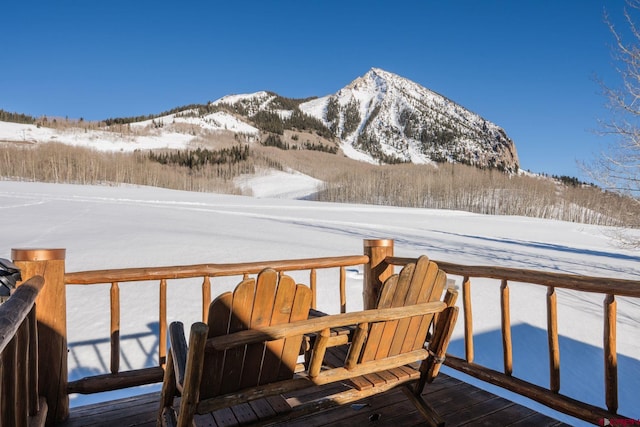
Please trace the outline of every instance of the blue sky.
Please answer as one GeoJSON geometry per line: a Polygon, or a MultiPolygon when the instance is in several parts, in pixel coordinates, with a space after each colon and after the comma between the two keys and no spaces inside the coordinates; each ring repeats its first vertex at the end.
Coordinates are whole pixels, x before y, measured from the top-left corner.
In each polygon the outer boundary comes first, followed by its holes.
{"type": "Polygon", "coordinates": [[[451,99],[504,128],[516,144],[522,168],[536,172],[584,177],[575,161],[590,161],[607,143],[593,132],[608,113],[596,76],[613,85],[617,84],[611,48],[613,39],[604,22],[605,7],[614,22],[622,24],[622,0],[561,0],[343,1],[191,1],[173,2],[136,0],[103,2],[71,0],[28,1],[4,3],[0,17],[0,109],[28,114],[92,119],[157,113],[182,105],[212,101],[228,94],[270,90],[287,97],[298,98],[331,94],[376,66],[412,80],[451,99]]]}

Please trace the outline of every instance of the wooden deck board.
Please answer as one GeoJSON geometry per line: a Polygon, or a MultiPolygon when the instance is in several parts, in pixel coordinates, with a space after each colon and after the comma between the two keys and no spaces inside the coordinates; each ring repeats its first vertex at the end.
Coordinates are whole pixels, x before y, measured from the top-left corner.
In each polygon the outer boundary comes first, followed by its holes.
{"type": "MultiPolygon", "coordinates": [[[[448,376],[440,374],[433,383],[426,387],[424,397],[445,420],[448,426],[476,426],[509,425],[521,427],[528,426],[544,426],[553,427],[566,425],[555,420],[448,376]]],[[[283,423],[282,426],[299,427],[346,426],[369,424],[371,418],[376,419],[375,425],[394,427],[423,425],[423,419],[401,390],[396,389],[381,395],[376,395],[353,404],[327,410],[283,423]]],[[[68,420],[57,425],[61,427],[102,426],[154,427],[159,404],[159,392],[114,401],[73,408],[68,420]]]]}

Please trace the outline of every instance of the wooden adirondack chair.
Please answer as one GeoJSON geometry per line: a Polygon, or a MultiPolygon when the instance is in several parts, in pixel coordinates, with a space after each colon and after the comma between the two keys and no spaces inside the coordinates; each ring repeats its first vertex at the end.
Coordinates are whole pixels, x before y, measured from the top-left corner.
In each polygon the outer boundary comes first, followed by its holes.
{"type": "MultiPolygon", "coordinates": [[[[377,309],[358,312],[326,316],[305,320],[310,304],[310,292],[306,286],[297,284],[294,297],[279,298],[281,285],[291,289],[293,280],[282,275],[278,284],[276,272],[269,270],[259,275],[253,292],[249,290],[252,280],[243,281],[233,294],[223,294],[211,304],[209,326],[199,323],[192,325],[188,352],[181,323],[173,323],[170,328],[171,349],[169,353],[163,388],[159,424],[176,424],[172,403],[177,390],[182,394],[177,425],[188,426],[202,414],[218,410],[217,415],[235,405],[250,405],[255,413],[262,412],[266,417],[255,420],[262,424],[273,423],[361,399],[403,385],[406,394],[431,425],[444,425],[442,421],[421,397],[422,388],[435,377],[443,360],[457,314],[454,291],[448,291],[444,302],[440,301],[447,276],[425,257],[421,257],[416,264],[409,264],[385,282],[382,288],[377,309]],[[354,331],[344,358],[337,363],[329,363],[325,358],[329,346],[343,343],[345,339],[332,337],[332,329],[351,326],[354,331]],[[295,364],[303,335],[312,336],[314,342],[308,366],[304,371],[295,373],[295,364]],[[297,399],[295,391],[310,387],[318,387],[313,399],[297,399]],[[437,321],[427,348],[424,343],[435,314],[437,321]],[[277,315],[291,310],[291,316],[277,315]],[[219,318],[230,319],[226,322],[220,323],[219,318]],[[279,300],[290,301],[279,306],[279,300]],[[422,362],[418,369],[414,362],[422,362]]],[[[243,411],[233,410],[236,418],[243,411]]],[[[293,291],[281,292],[288,295],[293,291]]]]}
{"type": "MultiPolygon", "coordinates": [[[[170,325],[171,351],[168,358],[163,385],[161,410],[164,414],[166,424],[171,425],[176,423],[171,407],[176,390],[183,394],[177,424],[183,426],[190,425],[196,411],[198,402],[217,396],[236,392],[240,390],[292,378],[301,346],[303,334],[272,341],[255,343],[222,351],[187,351],[182,323],[175,322],[170,325]]],[[[249,279],[242,281],[233,292],[226,292],[215,299],[209,307],[208,326],[201,323],[194,324],[189,349],[195,349],[204,346],[205,339],[230,334],[241,331],[307,319],[311,303],[311,291],[307,286],[297,285],[291,277],[284,275],[279,276],[275,270],[265,269],[258,275],[257,280],[249,279]]],[[[291,410],[285,402],[272,399],[269,405],[279,412],[291,410]]]]}
{"type": "MultiPolygon", "coordinates": [[[[406,317],[396,320],[371,324],[366,339],[359,354],[359,364],[379,362],[382,366],[385,361],[403,354],[413,354],[424,350],[430,326],[435,325],[427,347],[427,357],[416,359],[422,361],[418,372],[411,366],[404,365],[400,368],[412,379],[419,379],[413,387],[408,385],[402,389],[430,424],[440,426],[445,424],[432,408],[420,397],[426,383],[431,383],[438,373],[444,358],[457,316],[458,309],[455,305],[457,292],[451,289],[446,292],[444,299],[446,306],[442,313],[425,314],[421,316],[406,317]]],[[[419,304],[440,301],[447,281],[446,273],[425,256],[421,256],[415,264],[411,263],[404,266],[400,273],[389,277],[383,285],[377,303],[377,309],[410,307],[419,304]]],[[[388,388],[389,383],[396,385],[402,382],[398,368],[394,368],[350,379],[357,390],[388,388]]],[[[347,358],[347,368],[349,363],[349,358],[357,349],[355,337],[354,343],[349,350],[347,358]]]]}

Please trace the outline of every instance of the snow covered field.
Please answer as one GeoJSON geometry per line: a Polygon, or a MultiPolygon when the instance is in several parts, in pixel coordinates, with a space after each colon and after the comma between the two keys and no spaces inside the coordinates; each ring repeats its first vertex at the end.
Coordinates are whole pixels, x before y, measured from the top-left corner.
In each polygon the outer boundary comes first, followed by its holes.
{"type": "MultiPolygon", "coordinates": [[[[86,186],[0,181],[0,220],[3,243],[0,257],[9,258],[11,247],[67,248],[67,271],[132,267],[194,264],[209,262],[234,262],[361,254],[363,238],[394,238],[397,256],[427,255],[433,259],[473,265],[495,265],[638,280],[640,269],[640,253],[616,248],[607,228],[519,217],[484,216],[463,212],[326,203],[268,198],[270,185],[277,194],[286,194],[286,183],[270,177],[271,181],[247,181],[262,198],[184,192],[133,186],[86,186]]],[[[561,373],[561,393],[604,407],[602,349],[602,296],[558,291],[561,373]]],[[[108,371],[109,311],[109,285],[68,287],[69,371],[71,379],[108,371]]],[[[514,375],[546,387],[548,382],[545,298],[546,288],[513,283],[510,287],[514,346],[514,375]]],[[[157,364],[157,283],[149,284],[121,284],[122,316],[122,371],[157,364]]],[[[640,419],[637,395],[640,379],[640,311],[637,300],[618,299],[618,333],[620,413],[640,419]]],[[[499,281],[475,279],[472,285],[476,362],[501,371],[502,355],[500,340],[499,281]]],[[[200,279],[192,282],[169,283],[169,320],[179,319],[189,325],[200,316],[200,279]]],[[[338,310],[336,277],[318,274],[319,308],[333,313],[338,310]]],[[[348,273],[348,311],[361,308],[361,270],[353,268],[348,273]]],[[[463,356],[462,324],[459,320],[450,349],[452,354],[463,356]]],[[[232,288],[238,280],[214,279],[214,293],[232,288]]],[[[72,405],[81,405],[106,396],[73,396],[72,405]]],[[[461,377],[457,372],[445,368],[446,374],[461,377]]],[[[136,391],[158,390],[156,385],[136,391]]],[[[299,185],[292,194],[301,195],[299,185]]],[[[308,282],[305,274],[297,280],[308,282]]]]}

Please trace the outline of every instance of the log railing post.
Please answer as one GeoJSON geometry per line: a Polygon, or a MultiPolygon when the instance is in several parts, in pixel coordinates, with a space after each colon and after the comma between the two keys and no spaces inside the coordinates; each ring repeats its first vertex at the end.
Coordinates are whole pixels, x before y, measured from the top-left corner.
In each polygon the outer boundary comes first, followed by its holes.
{"type": "Polygon", "coordinates": [[[24,280],[28,279],[35,275],[44,276],[45,284],[36,301],[37,310],[38,362],[39,394],[45,397],[48,404],[47,425],[52,425],[67,418],[69,414],[69,400],[67,392],[68,377],[67,356],[66,299],[66,293],[64,277],[65,271],[65,249],[12,249],[12,258],[14,262],[21,270],[21,275],[24,280]]]}
{"type": "Polygon", "coordinates": [[[550,378],[550,384],[549,389],[555,393],[559,393],[560,387],[560,359],[559,346],[557,306],[557,295],[554,287],[550,286],[547,289],[547,320],[548,342],[549,356],[550,378]]]}
{"type": "Polygon", "coordinates": [[[508,281],[506,280],[502,280],[501,285],[501,316],[502,334],[503,354],[504,374],[511,376],[513,372],[513,349],[511,333],[510,305],[508,281]]]}
{"type": "Polygon", "coordinates": [[[341,266],[340,269],[339,283],[340,293],[340,313],[346,313],[346,268],[343,266],[341,266]]]}
{"type": "Polygon", "coordinates": [[[393,256],[394,250],[394,241],[390,239],[364,239],[364,255],[369,256],[369,263],[364,265],[363,278],[363,306],[364,310],[376,308],[378,296],[383,283],[387,278],[393,274],[393,265],[388,264],[384,261],[387,256],[393,256]]]}
{"type": "Polygon", "coordinates": [[[465,358],[467,363],[472,363],[474,359],[473,325],[471,295],[471,284],[469,276],[463,276],[463,283],[462,291],[463,301],[464,326],[465,348],[465,358]]]}
{"type": "Polygon", "coordinates": [[[159,345],[158,349],[159,359],[159,364],[162,368],[166,365],[167,339],[167,279],[160,279],[159,290],[159,345]]]}
{"type": "Polygon", "coordinates": [[[120,295],[118,282],[112,282],[110,292],[110,307],[111,321],[110,340],[111,356],[110,360],[111,362],[110,366],[112,374],[116,374],[119,372],[120,362],[120,306],[120,295]]]}
{"type": "Polygon", "coordinates": [[[207,322],[208,318],[209,307],[212,300],[211,293],[211,282],[209,276],[204,276],[202,286],[202,322],[205,323],[207,322]]]}
{"type": "Polygon", "coordinates": [[[316,310],[317,306],[317,273],[315,268],[310,269],[310,285],[312,301],[311,302],[311,308],[316,310]]]}
{"type": "Polygon", "coordinates": [[[617,413],[618,407],[618,374],[617,370],[618,364],[617,360],[616,339],[616,331],[617,303],[614,295],[610,294],[605,297],[604,306],[604,338],[605,372],[605,399],[608,410],[613,413],[617,413]]]}

